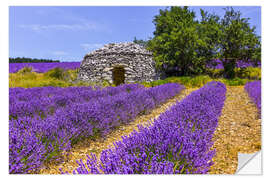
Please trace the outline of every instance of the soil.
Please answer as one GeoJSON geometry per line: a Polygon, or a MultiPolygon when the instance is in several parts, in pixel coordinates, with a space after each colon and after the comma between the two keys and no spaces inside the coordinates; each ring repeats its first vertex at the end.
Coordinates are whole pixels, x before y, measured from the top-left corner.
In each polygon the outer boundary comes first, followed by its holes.
{"type": "Polygon", "coordinates": [[[214,134],[213,141],[215,142],[212,149],[216,149],[216,156],[213,158],[214,164],[211,168],[209,174],[233,174],[236,172],[238,163],[238,152],[243,153],[253,153],[259,151],[261,148],[261,119],[259,118],[258,111],[255,104],[251,100],[248,95],[245,91],[243,86],[235,87],[231,86],[227,86],[226,98],[221,117],[219,119],[218,126],[214,134]]]}
{"type": "MultiPolygon", "coordinates": [[[[216,154],[213,160],[214,164],[209,171],[210,174],[233,174],[237,171],[238,152],[245,153],[253,153],[261,149],[261,120],[258,114],[258,111],[255,105],[250,99],[245,91],[243,86],[227,86],[226,99],[222,110],[222,114],[219,119],[218,126],[213,136],[214,145],[213,145],[212,149],[216,149],[216,154]]],[[[81,159],[85,162],[86,156],[91,153],[95,153],[99,157],[102,150],[112,147],[114,142],[121,140],[121,136],[128,135],[134,130],[137,130],[137,125],[140,124],[146,126],[161,114],[167,110],[178,101],[182,99],[196,89],[192,89],[186,89],[176,96],[152,111],[148,114],[139,116],[134,121],[127,125],[124,125],[115,130],[107,136],[103,138],[99,138],[94,141],[92,140],[86,140],[79,143],[74,147],[72,149],[69,156],[64,158],[64,162],[57,164],[54,163],[50,164],[45,164],[45,167],[38,173],[43,174],[60,174],[59,167],[65,172],[71,173],[78,165],[75,161],[81,159]]]]}
{"type": "Polygon", "coordinates": [[[167,110],[178,101],[179,101],[185,97],[193,91],[198,88],[191,88],[189,89],[185,89],[180,93],[173,98],[170,99],[165,103],[154,109],[148,114],[139,116],[132,122],[127,125],[120,126],[119,128],[103,138],[99,138],[94,140],[86,140],[78,143],[71,151],[69,156],[64,159],[62,163],[58,164],[53,163],[49,164],[45,164],[45,168],[41,169],[39,173],[42,174],[60,174],[59,167],[65,172],[71,173],[78,165],[75,161],[82,159],[84,163],[87,155],[91,153],[95,153],[98,158],[103,150],[112,147],[114,142],[123,139],[120,137],[130,134],[134,130],[138,130],[137,125],[141,125],[146,126],[150,124],[154,119],[159,117],[159,115],[167,110]]]}

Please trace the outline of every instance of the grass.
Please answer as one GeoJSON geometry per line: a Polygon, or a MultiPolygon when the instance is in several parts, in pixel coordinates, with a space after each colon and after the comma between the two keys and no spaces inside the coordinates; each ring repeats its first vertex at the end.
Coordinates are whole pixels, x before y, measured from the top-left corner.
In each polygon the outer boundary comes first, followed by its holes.
{"type": "Polygon", "coordinates": [[[38,73],[27,70],[22,70],[16,73],[10,73],[9,76],[9,87],[18,87],[29,88],[36,87],[55,86],[60,87],[79,86],[87,86],[92,85],[89,83],[80,81],[76,82],[75,81],[77,77],[78,69],[76,70],[69,70],[65,71],[65,70],[59,68],[55,68],[55,69],[49,71],[45,73],[38,73]]]}
{"type": "MultiPolygon", "coordinates": [[[[238,77],[244,79],[261,80],[261,68],[259,67],[247,67],[245,68],[235,68],[234,70],[237,78],[238,77]]],[[[222,69],[207,69],[206,74],[213,78],[222,78],[224,73],[224,70],[222,69]]]]}
{"type": "Polygon", "coordinates": [[[236,76],[242,78],[246,78],[254,80],[261,80],[261,68],[257,67],[248,67],[246,68],[235,68],[236,76]]]}
{"type": "MultiPolygon", "coordinates": [[[[105,87],[108,86],[115,86],[107,81],[104,81],[100,83],[93,83],[80,81],[76,81],[79,69],[73,70],[64,70],[60,68],[55,68],[45,73],[40,73],[32,72],[31,68],[26,67],[16,73],[9,73],[9,87],[22,87],[26,88],[37,87],[54,86],[59,87],[82,86],[93,86],[97,85],[105,87]]],[[[252,81],[256,77],[260,76],[260,68],[248,68],[244,71],[240,69],[236,72],[242,76],[247,75],[245,76],[249,78],[242,78],[226,79],[218,77],[211,77],[207,75],[203,75],[191,77],[190,76],[176,77],[170,77],[163,80],[158,80],[151,82],[142,82],[141,84],[147,87],[152,87],[168,83],[179,83],[183,85],[188,88],[196,88],[201,87],[207,83],[214,80],[219,81],[229,86],[242,86],[246,84],[246,82],[252,81]]]]}
{"type": "Polygon", "coordinates": [[[170,77],[163,80],[158,80],[151,82],[143,82],[142,84],[147,87],[152,87],[163,84],[170,83],[179,83],[183,85],[188,88],[194,88],[201,87],[207,83],[207,82],[214,81],[219,81],[229,86],[241,86],[245,85],[246,82],[252,81],[253,80],[236,78],[232,79],[216,78],[212,78],[207,75],[199,75],[201,76],[189,77],[184,77],[186,76],[180,77],[170,77]]]}

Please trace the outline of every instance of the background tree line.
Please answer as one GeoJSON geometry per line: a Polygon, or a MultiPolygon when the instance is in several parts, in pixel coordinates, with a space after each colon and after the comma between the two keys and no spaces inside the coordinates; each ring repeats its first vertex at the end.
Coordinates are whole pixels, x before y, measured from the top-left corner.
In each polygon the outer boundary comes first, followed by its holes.
{"type": "Polygon", "coordinates": [[[223,17],[208,12],[201,9],[200,12],[201,19],[196,21],[196,16],[194,12],[187,7],[171,7],[164,10],[160,10],[158,15],[154,17],[153,22],[155,26],[154,37],[147,41],[134,39],[134,42],[142,45],[153,52],[154,58],[158,70],[163,73],[166,77],[171,76],[188,76],[204,74],[206,72],[208,64],[215,64],[215,59],[221,60],[224,68],[224,77],[229,78],[235,78],[235,69],[237,61],[252,62],[255,64],[261,63],[261,37],[255,34],[255,27],[250,27],[249,18],[243,18],[240,11],[236,11],[231,7],[224,8],[225,12],[223,17]]]}
{"type": "Polygon", "coordinates": [[[10,56],[9,60],[9,63],[33,63],[48,62],[61,62],[58,60],[42,59],[32,58],[20,57],[12,58],[10,56]]]}

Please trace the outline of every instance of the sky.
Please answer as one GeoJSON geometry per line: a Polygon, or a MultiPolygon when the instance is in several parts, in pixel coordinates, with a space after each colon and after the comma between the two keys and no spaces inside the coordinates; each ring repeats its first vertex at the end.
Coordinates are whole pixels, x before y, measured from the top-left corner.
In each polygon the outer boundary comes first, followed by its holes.
{"type": "MultiPolygon", "coordinates": [[[[133,41],[134,37],[146,40],[153,36],[155,27],[152,21],[154,16],[159,14],[159,9],[164,9],[167,7],[135,6],[126,7],[124,6],[119,7],[115,6],[102,7],[86,6],[68,6],[64,7],[58,6],[11,6],[9,9],[9,57],[26,57],[59,60],[63,62],[77,61],[81,61],[86,54],[96,49],[100,48],[104,45],[110,43],[129,42],[133,41]]],[[[256,26],[256,33],[261,36],[261,8],[258,6],[234,6],[233,9],[241,11],[243,17],[250,18],[250,22],[251,26],[256,26]]],[[[200,16],[200,8],[212,13],[223,16],[225,11],[222,6],[189,6],[196,14],[198,19],[200,16]]]]}

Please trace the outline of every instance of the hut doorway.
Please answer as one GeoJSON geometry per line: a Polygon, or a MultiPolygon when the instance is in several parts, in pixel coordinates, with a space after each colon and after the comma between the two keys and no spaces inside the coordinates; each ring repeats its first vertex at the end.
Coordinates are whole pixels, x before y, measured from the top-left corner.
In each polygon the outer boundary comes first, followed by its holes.
{"type": "Polygon", "coordinates": [[[112,71],[112,75],[113,83],[117,86],[121,84],[124,84],[125,82],[125,71],[124,67],[120,66],[115,66],[117,67],[114,67],[112,71]]]}

